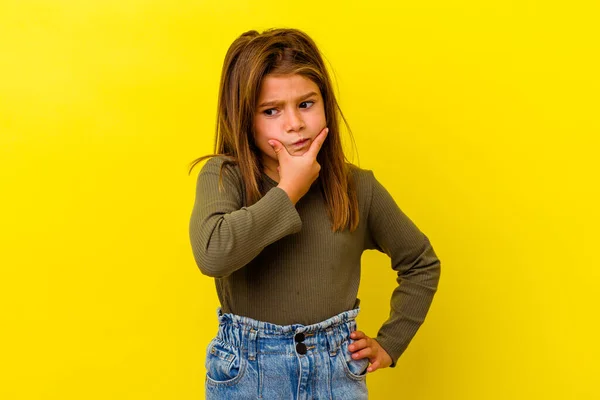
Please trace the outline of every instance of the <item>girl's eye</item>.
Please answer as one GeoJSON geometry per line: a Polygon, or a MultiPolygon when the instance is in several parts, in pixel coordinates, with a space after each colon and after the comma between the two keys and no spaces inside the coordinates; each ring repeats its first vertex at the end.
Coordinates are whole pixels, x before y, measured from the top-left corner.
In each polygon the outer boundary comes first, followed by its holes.
{"type": "Polygon", "coordinates": [[[311,105],[307,107],[304,108],[308,108],[314,104],[314,101],[305,101],[299,104],[301,104],[301,105],[310,103],[311,105]]]}
{"type": "MultiPolygon", "coordinates": [[[[310,108],[316,102],[314,101],[304,101],[300,103],[300,108],[310,108]]],[[[262,111],[264,112],[262,113],[267,116],[275,116],[276,114],[277,109],[273,108],[262,111]]]]}

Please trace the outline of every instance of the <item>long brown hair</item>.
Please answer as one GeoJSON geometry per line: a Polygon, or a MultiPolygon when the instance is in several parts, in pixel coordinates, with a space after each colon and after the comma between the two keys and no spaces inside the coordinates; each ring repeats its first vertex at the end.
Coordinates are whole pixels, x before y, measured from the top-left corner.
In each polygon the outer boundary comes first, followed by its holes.
{"type": "Polygon", "coordinates": [[[357,228],[359,220],[358,204],[355,187],[342,146],[339,129],[338,114],[343,120],[353,141],[351,130],[335,98],[331,82],[321,55],[314,41],[305,33],[296,29],[269,29],[260,34],[254,30],[246,31],[232,43],[225,56],[220,83],[214,153],[198,158],[191,163],[190,173],[196,164],[209,157],[225,156],[221,171],[226,164],[238,165],[245,184],[245,206],[252,205],[262,197],[260,182],[263,169],[260,152],[254,141],[253,120],[263,78],[268,74],[288,75],[299,74],[311,80],[319,87],[324,103],[324,109],[329,133],[318,154],[317,162],[322,166],[318,178],[325,199],[333,231],[339,231],[349,227],[351,232],[357,228]]]}

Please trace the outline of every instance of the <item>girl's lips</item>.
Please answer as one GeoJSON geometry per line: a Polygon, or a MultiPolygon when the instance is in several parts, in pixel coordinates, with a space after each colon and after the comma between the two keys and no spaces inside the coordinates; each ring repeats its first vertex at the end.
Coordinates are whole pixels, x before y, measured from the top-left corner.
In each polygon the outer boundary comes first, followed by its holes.
{"type": "Polygon", "coordinates": [[[292,145],[295,147],[302,147],[308,143],[309,139],[304,139],[304,140],[297,142],[292,145]]]}

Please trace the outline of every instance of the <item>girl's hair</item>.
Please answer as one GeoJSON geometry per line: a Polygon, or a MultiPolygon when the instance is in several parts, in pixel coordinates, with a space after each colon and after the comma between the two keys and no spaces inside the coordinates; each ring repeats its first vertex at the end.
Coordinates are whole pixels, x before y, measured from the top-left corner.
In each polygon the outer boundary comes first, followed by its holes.
{"type": "Polygon", "coordinates": [[[357,228],[359,220],[358,203],[355,186],[342,147],[338,122],[338,112],[352,136],[351,131],[335,98],[331,82],[321,55],[314,41],[305,33],[296,29],[269,29],[260,34],[254,30],[246,31],[232,43],[225,56],[220,83],[214,153],[194,160],[191,164],[190,173],[196,164],[209,157],[224,156],[221,172],[226,164],[238,165],[245,185],[245,206],[252,205],[263,196],[260,185],[263,168],[260,152],[254,140],[254,118],[262,81],[267,74],[285,75],[298,74],[311,80],[319,87],[324,103],[325,116],[329,132],[317,156],[317,162],[322,166],[318,178],[324,196],[334,232],[349,227],[352,232],[357,228]]]}

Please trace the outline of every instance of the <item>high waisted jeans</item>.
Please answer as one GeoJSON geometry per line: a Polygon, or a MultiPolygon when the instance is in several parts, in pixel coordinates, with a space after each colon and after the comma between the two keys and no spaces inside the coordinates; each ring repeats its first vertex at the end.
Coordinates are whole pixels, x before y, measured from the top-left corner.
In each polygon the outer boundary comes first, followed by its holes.
{"type": "Polygon", "coordinates": [[[347,345],[353,342],[349,334],[357,329],[355,318],[359,311],[359,307],[341,313],[316,324],[308,325],[295,324],[283,326],[223,312],[219,306],[217,310],[219,325],[217,336],[207,346],[205,367],[207,372],[205,381],[206,399],[235,399],[300,400],[317,399],[350,400],[367,399],[366,372],[369,363],[368,358],[353,360],[347,345]]]}

